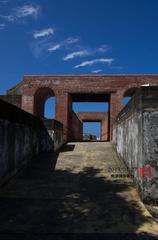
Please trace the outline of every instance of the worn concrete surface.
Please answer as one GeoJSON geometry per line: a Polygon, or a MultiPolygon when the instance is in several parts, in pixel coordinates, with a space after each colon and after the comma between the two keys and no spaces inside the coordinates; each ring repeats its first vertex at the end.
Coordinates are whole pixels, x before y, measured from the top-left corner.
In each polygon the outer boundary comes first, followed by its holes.
{"type": "Polygon", "coordinates": [[[124,160],[129,168],[130,171],[133,176],[138,187],[143,200],[148,204],[153,204],[158,203],[158,142],[158,86],[153,86],[145,87],[145,86],[138,89],[132,98],[128,103],[122,110],[117,117],[113,129],[113,142],[116,146],[117,151],[124,160]]]}
{"type": "MultiPolygon", "coordinates": [[[[6,182],[20,170],[23,166],[27,164],[29,160],[31,160],[33,156],[37,156],[43,152],[47,152],[53,149],[54,143],[54,139],[52,139],[44,125],[42,120],[34,116],[11,104],[0,99],[0,186],[6,182]]],[[[54,127],[54,133],[58,130],[54,127]]],[[[62,136],[62,131],[61,133],[58,131],[62,136]]]]}
{"type": "MultiPolygon", "coordinates": [[[[113,238],[108,236],[108,239],[157,239],[158,233],[158,224],[148,212],[141,201],[130,177],[123,163],[117,156],[111,143],[70,143],[63,148],[59,154],[46,154],[35,160],[25,169],[0,190],[0,239],[22,239],[20,234],[30,234],[34,235],[39,234],[37,238],[29,237],[26,239],[66,239],[63,235],[58,238],[52,234],[56,233],[60,234],[67,233],[92,233],[113,234],[113,238]]],[[[73,235],[69,235],[68,239],[77,239],[73,235]]],[[[102,239],[100,238],[94,238],[95,234],[91,239],[102,239]]]]}

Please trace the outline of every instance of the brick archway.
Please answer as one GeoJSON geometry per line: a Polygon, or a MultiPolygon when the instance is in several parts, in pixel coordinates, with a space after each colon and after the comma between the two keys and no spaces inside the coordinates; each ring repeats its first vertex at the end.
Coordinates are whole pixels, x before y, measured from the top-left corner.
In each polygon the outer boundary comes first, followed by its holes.
{"type": "Polygon", "coordinates": [[[44,118],[44,107],[46,100],[50,97],[55,97],[54,91],[51,88],[47,87],[41,87],[43,88],[39,88],[35,93],[34,98],[34,115],[38,116],[36,117],[44,118]]]}
{"type": "Polygon", "coordinates": [[[109,94],[109,119],[108,123],[109,128],[108,131],[110,134],[110,139],[112,139],[112,130],[113,124],[116,118],[118,113],[122,110],[123,106],[123,98],[127,91],[132,88],[139,88],[140,86],[148,84],[153,85],[158,85],[158,75],[142,75],[137,74],[125,75],[121,75],[42,75],[24,76],[24,80],[8,91],[8,95],[21,95],[22,100],[21,104],[21,108],[39,117],[43,117],[43,104],[47,97],[56,95],[56,119],[63,124],[64,130],[64,141],[71,141],[71,128],[72,96],[75,94],[88,94],[87,98],[91,95],[98,94],[103,95],[101,94],[105,93],[109,94]]]}
{"type": "Polygon", "coordinates": [[[99,121],[101,124],[101,140],[106,141],[107,141],[109,136],[108,135],[108,112],[80,112],[78,113],[77,114],[77,115],[81,122],[95,122],[99,121]]]}

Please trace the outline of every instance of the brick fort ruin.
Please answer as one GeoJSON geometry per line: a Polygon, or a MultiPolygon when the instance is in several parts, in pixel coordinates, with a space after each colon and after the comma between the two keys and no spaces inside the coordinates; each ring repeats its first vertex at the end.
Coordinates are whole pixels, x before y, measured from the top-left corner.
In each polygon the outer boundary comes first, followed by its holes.
{"type": "Polygon", "coordinates": [[[56,97],[55,119],[63,124],[64,132],[64,141],[82,141],[83,121],[101,121],[101,140],[112,140],[112,128],[114,120],[124,106],[123,102],[123,98],[127,96],[132,96],[139,87],[143,85],[158,85],[158,75],[34,75],[32,76],[25,76],[21,82],[7,91],[7,95],[0,97],[3,99],[42,119],[44,118],[44,106],[45,102],[49,97],[54,96],[56,97]],[[72,109],[72,102],[105,102],[109,104],[108,112],[97,113],[80,113],[76,114],[72,109]]]}

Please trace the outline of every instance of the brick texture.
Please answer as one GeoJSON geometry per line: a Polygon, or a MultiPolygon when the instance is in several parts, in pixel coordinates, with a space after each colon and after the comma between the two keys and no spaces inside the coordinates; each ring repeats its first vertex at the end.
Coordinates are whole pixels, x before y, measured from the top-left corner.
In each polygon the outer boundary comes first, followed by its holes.
{"type": "Polygon", "coordinates": [[[108,134],[108,113],[104,112],[80,112],[78,113],[77,114],[77,115],[81,122],[86,121],[90,122],[97,121],[101,122],[101,140],[106,141],[107,141],[109,137],[108,134]]]}
{"type": "Polygon", "coordinates": [[[14,87],[10,89],[7,93],[11,95],[16,95],[21,93],[22,97],[22,109],[38,116],[41,117],[43,113],[44,102],[48,97],[52,95],[56,97],[56,119],[64,125],[64,140],[67,141],[71,140],[72,114],[72,94],[103,94],[110,96],[109,101],[110,108],[109,111],[109,121],[108,130],[111,140],[112,136],[112,128],[114,120],[123,107],[123,98],[130,89],[136,89],[145,84],[158,85],[158,75],[34,75],[32,76],[24,76],[23,81],[14,87]]]}

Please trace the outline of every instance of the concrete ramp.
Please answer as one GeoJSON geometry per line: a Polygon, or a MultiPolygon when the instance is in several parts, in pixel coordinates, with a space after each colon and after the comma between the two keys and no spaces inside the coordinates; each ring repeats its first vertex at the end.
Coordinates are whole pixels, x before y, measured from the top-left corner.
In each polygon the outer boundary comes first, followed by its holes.
{"type": "Polygon", "coordinates": [[[111,143],[94,142],[88,143],[70,143],[63,147],[59,153],[53,154],[53,153],[41,155],[40,158],[36,159],[26,168],[22,171],[8,184],[3,187],[0,192],[0,237],[8,236],[16,236],[19,234],[39,234],[47,236],[56,233],[60,234],[69,233],[98,233],[109,234],[108,239],[157,239],[154,236],[158,235],[158,225],[154,219],[149,213],[141,201],[131,178],[124,164],[118,157],[111,143]],[[128,236],[128,238],[116,237],[120,236],[128,236]],[[114,235],[116,238],[109,238],[114,235]]]}

